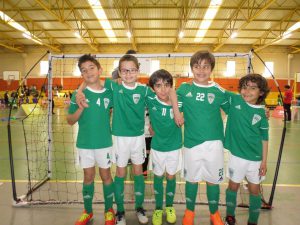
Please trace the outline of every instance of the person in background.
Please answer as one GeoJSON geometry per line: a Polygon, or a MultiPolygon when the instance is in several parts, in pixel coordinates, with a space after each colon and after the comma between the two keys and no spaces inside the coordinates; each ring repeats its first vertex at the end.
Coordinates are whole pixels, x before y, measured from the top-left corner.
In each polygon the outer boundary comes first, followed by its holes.
{"type": "Polygon", "coordinates": [[[7,108],[9,104],[9,95],[7,90],[4,95],[4,103],[7,108]]]}
{"type": "Polygon", "coordinates": [[[287,121],[291,121],[291,104],[293,97],[293,95],[290,85],[285,85],[284,87],[285,89],[283,101],[284,110],[286,117],[285,116],[286,120],[287,121]]]}

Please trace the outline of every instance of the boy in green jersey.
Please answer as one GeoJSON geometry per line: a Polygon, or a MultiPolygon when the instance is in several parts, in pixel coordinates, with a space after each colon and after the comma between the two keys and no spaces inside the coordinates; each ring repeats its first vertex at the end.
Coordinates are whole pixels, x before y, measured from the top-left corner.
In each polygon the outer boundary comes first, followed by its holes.
{"type": "Polygon", "coordinates": [[[67,120],[70,125],[74,125],[78,121],[79,126],[76,146],[78,150],[79,160],[80,165],[83,169],[84,175],[83,187],[82,191],[84,203],[84,212],[75,224],[76,225],[86,225],[91,221],[93,216],[92,203],[94,192],[95,164],[97,164],[99,168],[99,173],[103,183],[103,189],[105,205],[105,225],[115,225],[115,219],[114,212],[112,208],[114,191],[113,181],[110,173],[112,145],[112,140],[110,122],[110,111],[113,103],[112,98],[112,92],[101,85],[99,79],[102,69],[98,61],[90,55],[84,55],[79,58],[78,66],[81,72],[83,78],[87,86],[84,92],[86,100],[89,104],[89,108],[84,108],[76,104],[76,92],[72,97],[67,120]]]}
{"type": "MultiPolygon", "coordinates": [[[[114,150],[114,158],[117,165],[115,180],[115,200],[117,205],[116,222],[117,225],[126,225],[124,202],[124,182],[126,175],[126,169],[128,161],[130,158],[133,166],[135,203],[136,214],[140,224],[148,224],[148,219],[143,207],[145,186],[142,165],[145,159],[145,139],[144,135],[145,113],[145,98],[154,94],[147,86],[137,83],[137,77],[139,73],[139,64],[137,58],[132,55],[124,55],[119,61],[119,73],[122,81],[120,84],[107,79],[104,86],[113,92],[114,105],[112,125],[113,142],[114,150]]],[[[179,113],[177,99],[171,102],[174,102],[174,107],[177,107],[177,116],[179,113]]],[[[79,104],[84,98],[84,94],[76,100],[79,104]]],[[[176,96],[174,91],[170,90],[173,98],[176,96]]]]}
{"type": "Polygon", "coordinates": [[[154,176],[154,188],[156,207],[152,217],[152,225],[162,225],[163,207],[163,186],[164,174],[166,171],[166,178],[167,182],[166,189],[166,219],[168,223],[176,223],[176,214],[173,203],[176,187],[176,173],[178,169],[180,153],[182,146],[182,135],[181,128],[177,126],[174,120],[174,116],[169,93],[173,85],[173,80],[172,76],[168,71],[161,69],[152,74],[149,81],[149,85],[155,92],[155,96],[149,96],[146,100],[152,128],[154,132],[151,143],[151,150],[152,164],[154,176]]]}
{"type": "Polygon", "coordinates": [[[190,58],[190,66],[195,79],[190,83],[183,83],[177,91],[178,99],[178,103],[182,105],[182,109],[185,122],[184,133],[184,174],[186,181],[185,191],[186,199],[186,208],[183,220],[183,225],[194,225],[194,211],[199,181],[206,181],[207,187],[207,195],[209,207],[211,224],[216,225],[223,225],[222,219],[218,210],[219,196],[220,190],[219,185],[223,180],[223,166],[224,162],[223,149],[224,132],[223,127],[223,123],[221,115],[221,108],[226,108],[228,101],[224,91],[219,85],[214,82],[209,81],[215,65],[215,59],[213,55],[206,51],[198,51],[190,58]]]}
{"type": "Polygon", "coordinates": [[[237,193],[241,182],[246,176],[248,183],[248,188],[250,193],[249,200],[249,212],[248,225],[257,225],[261,206],[260,183],[263,180],[267,170],[268,135],[268,121],[265,114],[264,106],[261,104],[265,99],[269,91],[267,80],[259,74],[248,74],[240,79],[238,88],[241,95],[229,93],[230,106],[228,114],[225,136],[225,146],[231,153],[228,164],[227,176],[230,180],[226,193],[226,202],[227,206],[226,215],[226,225],[236,225],[235,213],[237,193]]]}

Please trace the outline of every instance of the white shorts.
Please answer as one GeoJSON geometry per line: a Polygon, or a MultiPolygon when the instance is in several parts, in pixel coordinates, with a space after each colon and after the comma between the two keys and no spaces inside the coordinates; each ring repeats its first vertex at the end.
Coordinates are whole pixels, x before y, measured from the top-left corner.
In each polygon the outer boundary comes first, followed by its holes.
{"type": "Polygon", "coordinates": [[[145,159],[146,151],[145,141],[145,137],[146,136],[142,135],[141,136],[133,137],[127,137],[113,136],[113,162],[115,162],[116,163],[118,167],[126,167],[128,163],[128,160],[131,159],[131,162],[136,165],[143,164],[143,163],[145,159]]]}
{"type": "Polygon", "coordinates": [[[218,140],[212,141],[207,141],[203,143],[192,148],[184,148],[184,176],[186,181],[193,182],[205,181],[214,184],[219,184],[223,181],[224,177],[224,160],[223,145],[222,141],[218,140]]]}
{"type": "Polygon", "coordinates": [[[252,161],[240,158],[231,154],[230,155],[227,168],[227,177],[232,181],[236,183],[241,183],[246,176],[247,181],[254,184],[258,184],[264,180],[266,176],[261,176],[259,175],[259,171],[261,163],[261,161],[252,161]]]}
{"type": "Polygon", "coordinates": [[[152,149],[151,150],[150,155],[152,162],[152,169],[154,174],[158,176],[162,176],[163,175],[165,171],[170,175],[174,175],[180,170],[181,166],[180,160],[181,158],[181,149],[176,150],[167,152],[162,152],[152,149]]]}
{"type": "Polygon", "coordinates": [[[109,148],[95,149],[83,149],[77,148],[78,152],[78,156],[79,164],[81,168],[89,168],[94,167],[97,163],[98,167],[105,169],[110,168],[111,166],[112,160],[111,162],[112,147],[107,147],[109,148]]]}

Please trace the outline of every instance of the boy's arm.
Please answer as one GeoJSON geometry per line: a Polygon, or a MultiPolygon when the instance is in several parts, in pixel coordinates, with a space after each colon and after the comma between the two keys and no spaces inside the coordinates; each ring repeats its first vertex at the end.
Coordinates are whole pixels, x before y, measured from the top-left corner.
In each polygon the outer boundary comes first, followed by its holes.
{"type": "Polygon", "coordinates": [[[263,152],[262,161],[260,166],[259,175],[261,176],[265,176],[267,171],[267,163],[268,147],[268,141],[263,140],[262,142],[263,144],[263,152]]]}
{"type": "Polygon", "coordinates": [[[68,114],[67,119],[67,121],[69,125],[74,125],[79,119],[84,109],[83,107],[79,107],[75,112],[76,113],[70,114],[68,114]]]}
{"type": "Polygon", "coordinates": [[[88,106],[87,102],[86,104],[86,99],[84,94],[83,91],[86,87],[87,86],[85,81],[83,81],[79,87],[77,91],[76,98],[76,102],[80,109],[81,108],[87,108],[88,106]]]}
{"type": "Polygon", "coordinates": [[[180,112],[178,105],[178,101],[176,91],[172,88],[171,87],[169,94],[169,95],[171,102],[173,110],[174,116],[174,120],[177,125],[178,126],[182,126],[184,123],[184,119],[181,113],[180,112]]]}

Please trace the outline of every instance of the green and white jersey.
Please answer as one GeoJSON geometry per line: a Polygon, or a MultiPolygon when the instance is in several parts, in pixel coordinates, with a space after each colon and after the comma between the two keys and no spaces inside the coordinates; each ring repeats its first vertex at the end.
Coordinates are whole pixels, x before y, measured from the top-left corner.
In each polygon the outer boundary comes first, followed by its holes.
{"type": "Polygon", "coordinates": [[[225,134],[225,143],[224,147],[229,150],[233,155],[247,160],[256,161],[261,161],[262,159],[263,146],[262,143],[263,140],[268,141],[268,127],[269,129],[268,121],[265,115],[264,105],[253,105],[245,102],[241,95],[237,95],[232,93],[227,93],[230,97],[230,107],[227,122],[225,134]]]}
{"type": "Polygon", "coordinates": [[[149,93],[151,93],[150,89],[145,85],[140,84],[136,83],[135,87],[129,87],[124,84],[125,83],[119,84],[108,79],[106,79],[105,83],[105,87],[113,92],[114,105],[112,127],[112,131],[113,135],[118,136],[132,137],[139,136],[144,134],[145,114],[145,99],[149,93]]]}
{"type": "MultiPolygon", "coordinates": [[[[113,104],[112,96],[112,92],[106,89],[98,90],[94,90],[88,87],[83,91],[86,97],[86,101],[90,107],[85,108],[80,117],[78,121],[79,127],[76,145],[76,147],[83,149],[97,149],[106,148],[112,146],[112,140],[110,122],[110,109],[113,104]]],[[[76,101],[77,90],[73,95],[71,101],[69,109],[69,114],[73,114],[78,108],[78,104],[77,106],[76,101]]]]}
{"type": "Polygon", "coordinates": [[[154,135],[151,141],[151,147],[155,150],[163,152],[167,152],[180,149],[182,146],[182,135],[181,128],[175,124],[173,110],[172,106],[165,103],[159,100],[156,95],[153,97],[147,97],[146,101],[149,113],[152,128],[154,131],[154,135]]]}
{"type": "Polygon", "coordinates": [[[202,143],[206,141],[217,140],[224,141],[224,136],[223,123],[221,115],[221,107],[228,107],[228,100],[224,90],[217,84],[213,82],[209,82],[209,85],[201,85],[194,83],[183,83],[177,91],[178,99],[179,106],[182,105],[182,109],[184,116],[185,121],[184,126],[184,147],[191,148],[202,143]]]}

